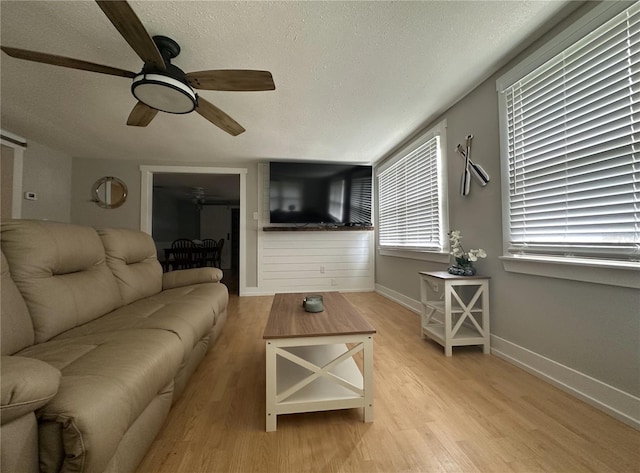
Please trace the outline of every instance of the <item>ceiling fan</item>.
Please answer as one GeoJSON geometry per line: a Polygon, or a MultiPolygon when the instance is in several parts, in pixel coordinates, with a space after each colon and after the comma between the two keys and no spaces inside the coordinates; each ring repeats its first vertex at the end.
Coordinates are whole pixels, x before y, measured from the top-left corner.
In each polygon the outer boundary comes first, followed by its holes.
{"type": "Polygon", "coordinates": [[[193,187],[187,192],[184,194],[192,199],[190,200],[195,204],[202,204],[206,203],[208,199],[215,198],[219,196],[205,194],[205,191],[203,187],[193,187]]]}
{"type": "Polygon", "coordinates": [[[69,68],[129,78],[133,79],[131,90],[138,102],[129,115],[126,125],[143,127],[148,125],[159,111],[177,114],[185,114],[195,111],[212,123],[233,136],[237,136],[245,131],[241,125],[224,112],[195,93],[193,89],[227,91],[260,91],[275,90],[275,85],[270,71],[250,70],[211,70],[186,73],[170,62],[180,53],[180,47],[173,39],[163,36],[155,36],[151,38],[143,25],[129,4],[124,0],[96,0],[97,4],[131,47],[144,62],[142,70],[138,73],[80,60],[44,53],[3,46],[0,49],[11,57],[69,68]]]}

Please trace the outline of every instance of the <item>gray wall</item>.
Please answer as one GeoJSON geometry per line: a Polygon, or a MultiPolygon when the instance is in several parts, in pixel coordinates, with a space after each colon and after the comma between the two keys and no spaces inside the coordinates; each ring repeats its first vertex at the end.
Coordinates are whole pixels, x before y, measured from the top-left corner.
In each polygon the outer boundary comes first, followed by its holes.
{"type": "MultiPolygon", "coordinates": [[[[640,290],[505,272],[498,257],[502,255],[502,217],[500,185],[500,154],[496,81],[502,71],[482,84],[432,123],[447,119],[447,162],[450,229],[462,229],[466,248],[485,248],[489,257],[476,263],[479,273],[490,275],[491,333],[636,396],[640,395],[640,290]],[[473,184],[471,194],[465,197],[459,195],[459,179],[464,165],[456,155],[455,148],[470,132],[473,136],[473,160],[484,166],[493,179],[485,189],[473,184]]],[[[447,265],[376,255],[376,283],[415,300],[420,300],[417,271],[445,270],[447,265]]]]}
{"type": "MultiPolygon", "coordinates": [[[[158,163],[133,160],[104,160],[81,158],[73,158],[73,164],[71,202],[71,223],[104,227],[114,227],[140,229],[141,181],[140,165],[169,165],[174,163],[158,163]],[[129,193],[127,201],[118,209],[104,209],[91,202],[91,189],[94,182],[102,176],[117,176],[126,183],[129,193]]],[[[246,201],[246,211],[244,224],[246,247],[239,250],[245,252],[246,265],[244,269],[247,287],[257,287],[257,221],[253,220],[253,213],[258,211],[257,177],[258,167],[257,163],[215,163],[218,168],[247,168],[246,183],[247,192],[246,201]]],[[[180,163],[179,166],[210,166],[210,163],[180,163]]]]}
{"type": "Polygon", "coordinates": [[[72,161],[70,156],[35,142],[28,140],[27,147],[24,151],[23,158],[23,193],[29,191],[38,193],[38,200],[27,200],[22,197],[22,219],[44,219],[63,222],[69,222],[71,217],[71,203],[72,161]]]}

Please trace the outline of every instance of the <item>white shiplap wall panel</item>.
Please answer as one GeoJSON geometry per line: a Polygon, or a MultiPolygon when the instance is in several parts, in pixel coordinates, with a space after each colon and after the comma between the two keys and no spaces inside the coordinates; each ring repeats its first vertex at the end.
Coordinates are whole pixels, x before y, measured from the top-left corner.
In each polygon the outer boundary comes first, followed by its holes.
{"type": "MultiPolygon", "coordinates": [[[[370,272],[370,266],[368,262],[349,262],[342,259],[338,262],[326,262],[321,258],[314,258],[316,263],[324,266],[326,271],[334,271],[347,270],[358,271],[358,270],[370,272]]],[[[286,264],[289,271],[308,271],[310,262],[301,263],[291,258],[286,264]]],[[[283,262],[278,258],[274,258],[269,262],[273,263],[270,266],[271,271],[281,269],[277,266],[283,262]]]]}
{"type": "Polygon", "coordinates": [[[366,259],[368,252],[366,248],[331,247],[317,248],[312,248],[301,246],[301,247],[265,249],[269,256],[281,257],[293,256],[297,257],[318,256],[325,256],[330,258],[335,256],[339,257],[347,256],[366,259]]]}
{"type": "MultiPolygon", "coordinates": [[[[262,261],[266,264],[279,265],[289,265],[299,263],[306,264],[307,266],[313,264],[317,265],[319,270],[322,264],[326,262],[325,267],[330,263],[337,263],[341,262],[350,263],[361,263],[363,260],[361,255],[305,255],[300,252],[298,254],[286,256],[264,256],[262,261]]],[[[269,267],[264,267],[262,271],[269,271],[269,267]]]]}
{"type": "Polygon", "coordinates": [[[260,284],[261,289],[280,292],[327,291],[337,290],[350,291],[365,291],[374,290],[373,240],[373,231],[284,231],[282,232],[262,232],[260,284]]]}

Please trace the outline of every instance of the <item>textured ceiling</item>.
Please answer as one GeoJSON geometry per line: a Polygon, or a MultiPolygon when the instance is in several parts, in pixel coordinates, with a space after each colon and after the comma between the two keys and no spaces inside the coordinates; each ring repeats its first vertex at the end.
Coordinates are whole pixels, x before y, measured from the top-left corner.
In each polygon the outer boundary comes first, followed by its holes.
{"type": "MultiPolygon", "coordinates": [[[[187,72],[211,69],[260,69],[272,71],[277,90],[268,92],[234,92],[200,91],[201,95],[236,119],[247,131],[235,138],[223,132],[197,114],[173,115],[160,112],[147,128],[126,127],[125,121],[135,103],[128,79],[28,62],[1,55],[1,128],[77,157],[145,160],[158,163],[207,163],[276,159],[301,159],[372,163],[495,71],[511,51],[558,14],[569,2],[551,1],[293,2],[135,1],[129,2],[151,35],[172,36],[183,50],[173,62],[187,72]]],[[[93,1],[0,1],[1,45],[52,53],[138,72],[142,67],[140,60],[93,1]]]]}

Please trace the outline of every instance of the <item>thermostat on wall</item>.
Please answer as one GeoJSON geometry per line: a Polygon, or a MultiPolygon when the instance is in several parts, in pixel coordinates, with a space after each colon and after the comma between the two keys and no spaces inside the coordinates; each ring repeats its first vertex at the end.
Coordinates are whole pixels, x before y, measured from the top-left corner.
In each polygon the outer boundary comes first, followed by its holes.
{"type": "Polygon", "coordinates": [[[34,200],[34,201],[38,199],[37,193],[35,192],[31,192],[27,191],[26,193],[25,191],[25,199],[28,200],[34,200]]]}

